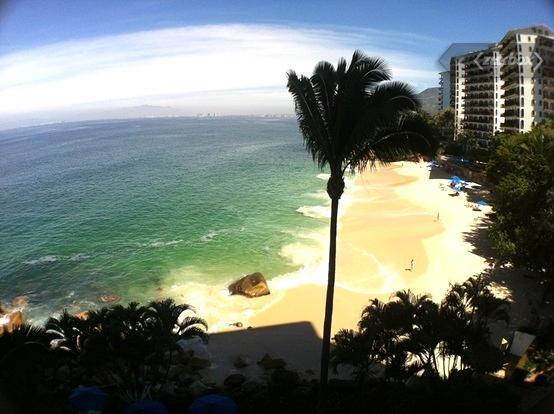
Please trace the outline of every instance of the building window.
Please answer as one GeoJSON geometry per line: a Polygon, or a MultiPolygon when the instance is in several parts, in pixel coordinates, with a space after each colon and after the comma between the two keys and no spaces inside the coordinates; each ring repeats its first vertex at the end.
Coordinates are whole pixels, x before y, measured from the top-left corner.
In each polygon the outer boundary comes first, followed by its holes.
{"type": "Polygon", "coordinates": [[[521,117],[524,117],[524,110],[522,107],[520,114],[521,117]]]}

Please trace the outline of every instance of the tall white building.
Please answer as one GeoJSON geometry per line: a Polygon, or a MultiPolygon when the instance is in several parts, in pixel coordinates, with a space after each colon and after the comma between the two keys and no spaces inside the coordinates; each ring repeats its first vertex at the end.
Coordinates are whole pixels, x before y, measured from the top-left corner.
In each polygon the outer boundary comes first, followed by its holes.
{"type": "Polygon", "coordinates": [[[455,115],[455,138],[466,132],[471,132],[484,146],[493,134],[504,131],[521,132],[529,131],[536,123],[554,115],[554,33],[547,26],[539,25],[526,28],[513,30],[509,32],[498,42],[485,49],[453,57],[450,64],[450,103],[455,115]]]}
{"type": "Polygon", "coordinates": [[[450,71],[440,72],[439,88],[438,103],[438,107],[439,111],[444,110],[450,106],[450,71]]]}
{"type": "Polygon", "coordinates": [[[464,89],[464,81],[465,75],[463,65],[463,57],[452,57],[450,64],[450,86],[451,90],[450,99],[451,106],[454,111],[454,137],[456,138],[462,131],[462,122],[464,118],[464,100],[465,96],[464,89]]]}
{"type": "Polygon", "coordinates": [[[545,84],[550,86],[553,78],[551,72],[554,67],[552,57],[547,55],[552,51],[553,32],[543,25],[509,31],[502,39],[499,44],[503,65],[501,69],[501,75],[504,82],[505,120],[502,126],[504,131],[523,132],[529,131],[534,125],[547,117],[550,109],[548,100],[543,97],[545,84]]]}
{"type": "Polygon", "coordinates": [[[502,88],[503,83],[500,76],[499,59],[500,55],[497,46],[492,44],[489,48],[466,54],[460,57],[460,64],[464,75],[463,82],[463,117],[461,121],[461,131],[470,132],[485,146],[490,137],[501,130],[501,125],[503,121],[504,103],[502,88]]]}

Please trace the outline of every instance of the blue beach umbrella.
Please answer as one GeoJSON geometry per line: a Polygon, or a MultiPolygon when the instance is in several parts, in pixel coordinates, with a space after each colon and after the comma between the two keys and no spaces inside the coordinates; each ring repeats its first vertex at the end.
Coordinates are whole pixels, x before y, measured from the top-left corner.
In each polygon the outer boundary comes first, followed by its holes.
{"type": "Polygon", "coordinates": [[[456,182],[461,182],[462,180],[457,176],[451,176],[451,181],[456,182]]]}
{"type": "Polygon", "coordinates": [[[489,205],[483,200],[479,200],[477,204],[481,206],[484,206],[489,205]]]}
{"type": "Polygon", "coordinates": [[[73,390],[69,397],[70,404],[78,411],[82,413],[87,413],[90,411],[97,411],[101,412],[107,398],[107,394],[99,388],[94,386],[88,387],[80,386],[73,390]]]}
{"type": "Polygon", "coordinates": [[[234,414],[238,413],[238,405],[230,398],[222,395],[214,394],[204,395],[195,399],[189,408],[188,414],[234,414]]]}
{"type": "Polygon", "coordinates": [[[148,400],[143,400],[132,404],[132,405],[128,406],[124,412],[124,414],[169,414],[169,412],[165,406],[158,401],[148,400]]]}

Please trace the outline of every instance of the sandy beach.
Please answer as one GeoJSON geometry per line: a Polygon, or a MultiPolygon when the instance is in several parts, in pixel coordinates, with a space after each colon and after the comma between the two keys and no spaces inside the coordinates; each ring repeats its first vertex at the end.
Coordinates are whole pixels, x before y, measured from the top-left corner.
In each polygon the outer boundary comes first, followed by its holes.
{"type": "MultiPolygon", "coordinates": [[[[334,315],[334,330],[355,327],[362,309],[370,298],[377,297],[386,300],[394,291],[411,288],[414,292],[430,294],[436,299],[440,299],[451,283],[460,282],[482,271],[486,266],[485,259],[473,253],[471,245],[464,240],[464,233],[470,231],[484,213],[475,211],[466,205],[466,194],[451,198],[452,190],[440,190],[440,184],[448,185],[449,179],[429,179],[429,172],[424,164],[402,163],[380,168],[374,171],[367,171],[357,177],[346,195],[350,200],[339,221],[335,304],[334,315]],[[409,270],[413,258],[414,268],[409,270]]],[[[279,301],[253,317],[250,324],[256,327],[289,322],[310,321],[317,332],[321,334],[325,289],[325,283],[303,285],[288,289],[279,301]]],[[[326,259],[320,271],[326,277],[326,259]]]]}
{"type": "MultiPolygon", "coordinates": [[[[486,211],[476,211],[466,204],[466,194],[452,198],[453,191],[440,186],[448,187],[449,179],[430,179],[426,164],[403,162],[358,174],[345,193],[342,214],[339,220],[336,287],[334,305],[333,332],[343,328],[355,328],[363,308],[370,298],[377,297],[386,301],[394,291],[408,288],[418,293],[428,293],[439,301],[450,283],[461,282],[486,268],[486,259],[473,253],[473,248],[463,237],[477,224],[486,211]],[[415,267],[410,269],[412,259],[415,267]]],[[[270,280],[271,296],[257,299],[236,298],[235,307],[248,306],[247,310],[235,315],[243,318],[244,328],[251,325],[252,329],[237,329],[212,335],[210,349],[216,361],[215,367],[228,367],[220,374],[227,374],[233,370],[228,361],[235,354],[249,355],[255,362],[266,352],[275,357],[282,357],[298,370],[310,372],[317,370],[319,360],[317,342],[322,333],[327,259],[323,257],[302,273],[311,272],[305,283],[291,284],[290,280],[270,280]],[[287,325],[296,333],[289,338],[291,345],[284,347],[275,341],[276,336],[286,337],[287,325]],[[241,338],[238,332],[245,332],[241,338]]]]}

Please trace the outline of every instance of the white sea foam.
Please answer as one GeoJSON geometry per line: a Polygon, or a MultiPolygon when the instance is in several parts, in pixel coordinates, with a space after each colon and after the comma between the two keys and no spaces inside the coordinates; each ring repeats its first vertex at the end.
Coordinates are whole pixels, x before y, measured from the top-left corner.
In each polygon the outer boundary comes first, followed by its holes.
{"type": "Polygon", "coordinates": [[[330,206],[323,206],[317,205],[315,206],[305,206],[299,207],[296,211],[308,217],[315,218],[330,218],[330,206]]]}
{"type": "Polygon", "coordinates": [[[172,240],[168,241],[156,240],[146,243],[141,244],[141,246],[148,247],[158,248],[170,246],[178,244],[183,242],[182,238],[177,240],[172,240]]]}
{"type": "Polygon", "coordinates": [[[317,175],[317,178],[323,180],[327,181],[330,177],[330,174],[328,173],[321,173],[317,175]]]}
{"type": "MultiPolygon", "coordinates": [[[[208,275],[203,275],[199,269],[190,266],[171,272],[164,284],[169,287],[164,293],[179,301],[193,305],[199,314],[206,318],[210,323],[210,333],[228,328],[230,324],[240,322],[247,326],[254,315],[264,311],[280,300],[285,295],[287,290],[308,284],[317,284],[323,286],[327,284],[328,232],[327,226],[322,226],[321,230],[311,232],[285,228],[282,233],[290,235],[292,241],[281,248],[279,254],[293,265],[299,266],[298,270],[269,279],[271,294],[254,300],[237,296],[230,296],[227,287],[229,283],[244,275],[230,275],[226,282],[214,285],[198,281],[208,280],[208,275]]],[[[300,207],[297,211],[309,217],[326,218],[330,217],[330,205],[317,205],[300,207]]],[[[339,205],[339,216],[343,214],[345,209],[352,203],[355,189],[354,177],[349,177],[346,181],[346,190],[339,205]]],[[[397,275],[381,263],[377,263],[379,270],[377,277],[383,277],[383,289],[392,289],[398,280],[397,275]]],[[[361,287],[368,285],[362,280],[350,280],[346,282],[339,282],[337,286],[354,292],[371,294],[382,293],[381,289],[369,292],[361,287]]],[[[211,241],[219,232],[211,231],[202,237],[202,241],[211,241]]],[[[329,174],[319,174],[318,178],[327,179],[329,174]]],[[[323,199],[324,191],[316,195],[323,199]]]]}
{"type": "Polygon", "coordinates": [[[34,260],[26,261],[25,260],[24,264],[33,265],[37,265],[51,263],[57,262],[59,259],[59,257],[54,255],[46,255],[34,260]]]}
{"type": "Polygon", "coordinates": [[[69,258],[70,261],[80,261],[85,260],[91,257],[92,256],[83,253],[79,253],[74,255],[69,258]]]}
{"type": "Polygon", "coordinates": [[[200,241],[205,242],[209,242],[216,238],[219,234],[219,232],[215,231],[209,231],[209,232],[200,237],[200,241]]]}
{"type": "Polygon", "coordinates": [[[328,201],[329,199],[329,197],[326,191],[322,190],[320,191],[309,193],[307,193],[306,196],[316,199],[320,200],[324,200],[328,201]]]}

